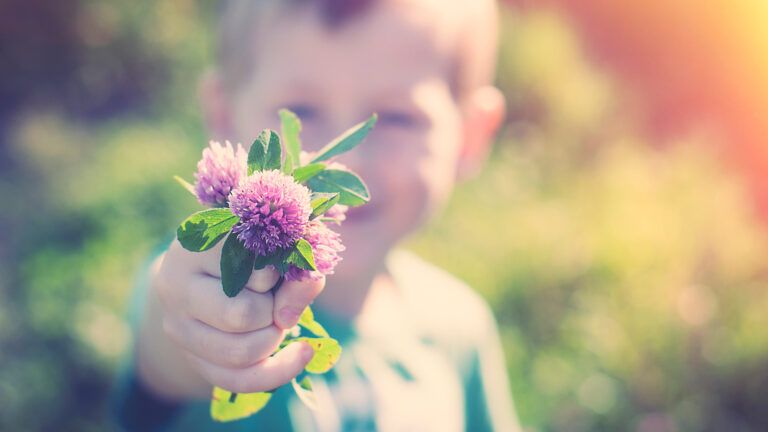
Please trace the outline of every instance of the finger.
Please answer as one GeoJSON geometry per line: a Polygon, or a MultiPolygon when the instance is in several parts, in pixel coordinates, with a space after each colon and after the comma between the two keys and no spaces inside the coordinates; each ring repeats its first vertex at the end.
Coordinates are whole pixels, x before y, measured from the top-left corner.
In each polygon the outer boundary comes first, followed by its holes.
{"type": "Polygon", "coordinates": [[[271,290],[275,286],[279,279],[279,273],[272,266],[268,266],[263,269],[253,271],[248,281],[245,286],[245,288],[258,293],[265,293],[271,290]]]}
{"type": "Polygon", "coordinates": [[[202,252],[193,252],[184,248],[176,238],[169,247],[167,254],[169,257],[173,257],[173,262],[183,262],[185,267],[193,267],[189,269],[194,273],[202,272],[211,275],[220,276],[219,264],[224,241],[222,240],[210,249],[202,252]]]}
{"type": "Polygon", "coordinates": [[[199,321],[188,319],[177,319],[164,322],[164,327],[171,340],[187,351],[208,362],[223,367],[237,369],[245,368],[253,365],[269,356],[277,349],[284,338],[284,332],[274,326],[248,333],[226,333],[213,328],[199,321]]]}
{"type": "Polygon", "coordinates": [[[244,290],[234,297],[228,297],[222,292],[220,280],[209,276],[200,276],[195,278],[186,286],[179,289],[186,290],[181,296],[185,312],[191,317],[199,320],[221,331],[235,333],[245,333],[271,326],[273,319],[273,294],[268,292],[263,294],[248,290],[244,290]]]}
{"type": "Polygon", "coordinates": [[[223,238],[215,245],[211,249],[201,252],[187,252],[193,255],[190,259],[193,261],[197,268],[195,270],[199,272],[220,278],[221,275],[220,264],[223,246],[227,237],[223,238]]]}
{"type": "Polygon", "coordinates": [[[274,303],[274,322],[280,329],[289,329],[297,324],[301,314],[304,310],[324,288],[326,278],[322,277],[316,279],[309,277],[299,281],[285,281],[275,294],[274,303]]]}
{"type": "Polygon", "coordinates": [[[190,361],[197,366],[203,378],[214,385],[235,393],[249,393],[269,391],[286,384],[300,373],[311,359],[314,353],[311,347],[303,342],[296,342],[289,345],[274,355],[254,365],[244,369],[233,369],[219,366],[195,356],[190,356],[190,361]]]}
{"type": "MultiPolygon", "coordinates": [[[[174,257],[173,262],[183,262],[187,267],[187,273],[208,275],[217,278],[221,279],[221,270],[220,266],[222,249],[224,241],[221,241],[212,248],[203,252],[192,252],[188,251],[182,247],[178,240],[174,240],[169,248],[167,254],[174,257]]],[[[268,266],[262,269],[253,271],[245,287],[256,292],[266,292],[273,288],[279,279],[279,274],[272,266],[268,266]]]]}
{"type": "MultiPolygon", "coordinates": [[[[279,274],[272,266],[268,266],[262,269],[252,271],[248,281],[245,285],[246,288],[256,292],[264,293],[272,289],[279,279],[279,274]]],[[[221,248],[215,248],[208,251],[197,254],[195,261],[198,267],[198,273],[221,279],[221,270],[220,266],[221,254],[221,248]]]]}

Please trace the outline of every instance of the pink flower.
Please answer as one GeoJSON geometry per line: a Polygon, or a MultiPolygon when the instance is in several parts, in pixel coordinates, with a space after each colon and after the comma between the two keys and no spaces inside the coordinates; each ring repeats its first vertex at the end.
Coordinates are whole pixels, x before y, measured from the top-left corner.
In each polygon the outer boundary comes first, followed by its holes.
{"type": "Polygon", "coordinates": [[[239,143],[235,149],[230,142],[226,141],[224,146],[215,141],[210,141],[208,148],[204,149],[202,159],[197,163],[198,170],[196,174],[195,192],[200,203],[206,206],[215,207],[226,206],[230,192],[239,185],[240,181],[247,176],[247,154],[239,143]]]}
{"type": "Polygon", "coordinates": [[[240,222],[232,229],[247,248],[263,256],[273,253],[276,249],[293,247],[295,243],[305,232],[311,212],[310,193],[308,188],[295,182],[292,177],[284,174],[277,170],[257,172],[245,178],[237,188],[233,190],[229,199],[230,208],[234,214],[240,217],[240,222]]]}
{"type": "Polygon", "coordinates": [[[323,214],[322,218],[331,219],[338,224],[342,223],[346,218],[346,213],[348,209],[348,206],[340,204],[336,204],[323,214]]]}
{"type": "Polygon", "coordinates": [[[312,247],[317,272],[303,270],[291,265],[285,276],[287,280],[300,280],[305,277],[318,278],[322,275],[328,275],[333,274],[335,267],[342,258],[338,254],[345,249],[341,242],[340,235],[330,229],[323,223],[317,220],[309,221],[303,237],[312,247]]]}

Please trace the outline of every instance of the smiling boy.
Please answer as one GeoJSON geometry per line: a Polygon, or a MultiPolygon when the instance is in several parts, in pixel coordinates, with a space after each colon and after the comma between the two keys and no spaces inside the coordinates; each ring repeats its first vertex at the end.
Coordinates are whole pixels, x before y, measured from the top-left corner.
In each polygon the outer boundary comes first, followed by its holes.
{"type": "Polygon", "coordinates": [[[289,108],[302,118],[304,148],[314,151],[345,129],[376,111],[380,121],[365,143],[339,160],[364,176],[371,190],[371,204],[350,210],[346,221],[338,228],[347,249],[336,273],[328,279],[286,283],[274,294],[269,290],[278,277],[271,268],[253,272],[245,291],[229,300],[218,287],[220,247],[199,255],[184,251],[175,241],[152,265],[138,338],[133,377],[120,391],[119,423],[127,429],[208,430],[383,430],[446,431],[519,430],[507,385],[507,378],[495,323],[487,305],[471,290],[446,273],[396,249],[397,244],[445,203],[457,178],[480,167],[503,116],[504,100],[492,84],[496,52],[496,10],[492,0],[324,0],[251,0],[226,2],[221,19],[217,67],[203,78],[200,95],[211,137],[249,143],[264,127],[279,129],[278,108],[289,108]],[[224,425],[210,422],[208,408],[211,384],[239,392],[266,391],[282,385],[299,373],[312,355],[309,347],[294,343],[273,357],[269,356],[303,308],[313,300],[317,316],[341,342],[345,352],[333,371],[314,383],[320,409],[312,412],[281,388],[264,411],[243,421],[224,425]]]}

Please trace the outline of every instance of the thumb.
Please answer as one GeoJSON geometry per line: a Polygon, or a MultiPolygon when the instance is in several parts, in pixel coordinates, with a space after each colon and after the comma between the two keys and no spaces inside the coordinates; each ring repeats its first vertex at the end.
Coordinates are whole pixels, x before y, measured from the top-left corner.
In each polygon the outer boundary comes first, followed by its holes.
{"type": "Polygon", "coordinates": [[[324,288],[325,284],[325,276],[316,279],[311,277],[306,277],[300,281],[285,281],[275,294],[273,319],[276,326],[281,329],[289,329],[296,325],[301,314],[304,310],[324,288]]]}

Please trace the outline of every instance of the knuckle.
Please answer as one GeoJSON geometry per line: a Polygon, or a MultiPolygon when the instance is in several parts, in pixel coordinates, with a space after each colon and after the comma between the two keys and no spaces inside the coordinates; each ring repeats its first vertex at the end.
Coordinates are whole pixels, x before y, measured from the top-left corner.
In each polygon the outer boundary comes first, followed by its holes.
{"type": "Polygon", "coordinates": [[[234,332],[241,332],[249,330],[249,325],[252,319],[251,309],[252,311],[251,302],[242,297],[241,299],[237,299],[228,304],[225,310],[224,310],[223,323],[226,328],[222,329],[222,330],[234,332]]]}
{"type": "Polygon", "coordinates": [[[239,368],[245,367],[249,365],[251,361],[251,351],[250,347],[244,344],[235,344],[234,346],[230,347],[227,351],[226,361],[228,365],[232,367],[239,368]]]}
{"type": "Polygon", "coordinates": [[[253,304],[250,317],[252,325],[260,329],[270,326],[273,322],[273,317],[274,299],[272,293],[266,294],[256,294],[251,300],[253,304]]]}
{"type": "Polygon", "coordinates": [[[218,345],[213,336],[208,336],[201,334],[196,336],[196,344],[199,349],[199,353],[202,357],[206,358],[210,358],[212,353],[218,352],[218,345]]]}
{"type": "Polygon", "coordinates": [[[279,368],[275,372],[276,380],[278,381],[278,385],[282,385],[287,383],[293,379],[299,372],[294,370],[293,364],[289,364],[279,368]]]}
{"type": "Polygon", "coordinates": [[[259,293],[267,293],[276,283],[279,277],[273,269],[267,268],[254,271],[248,283],[248,288],[259,293]]]}

